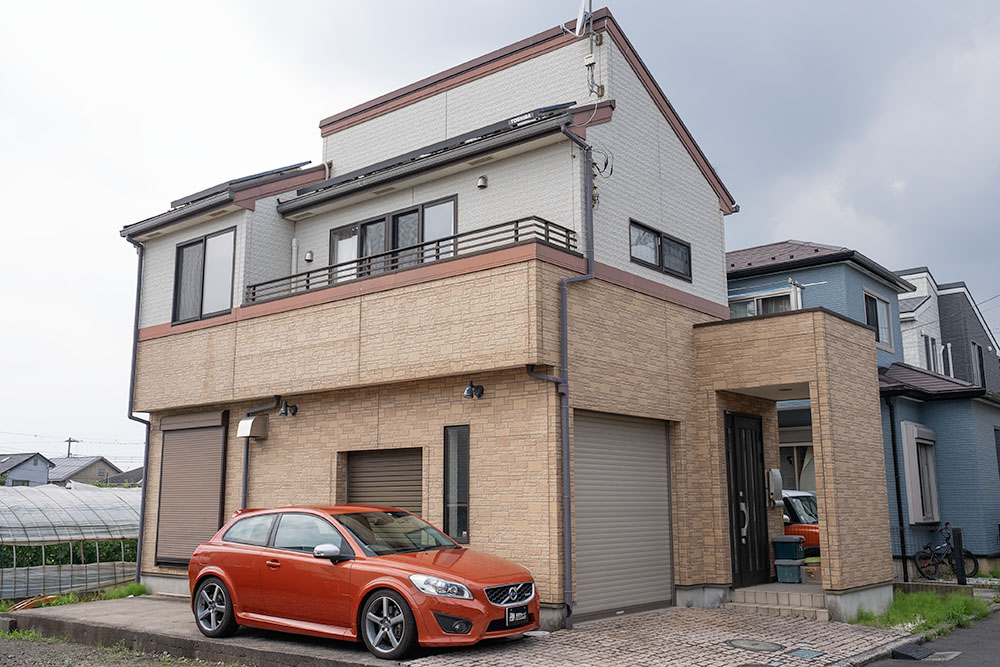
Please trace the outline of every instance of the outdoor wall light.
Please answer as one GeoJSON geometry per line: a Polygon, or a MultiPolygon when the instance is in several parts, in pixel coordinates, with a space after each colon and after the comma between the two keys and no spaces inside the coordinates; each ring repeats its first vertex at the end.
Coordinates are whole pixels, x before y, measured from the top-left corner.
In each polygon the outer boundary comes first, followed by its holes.
{"type": "Polygon", "coordinates": [[[470,380],[463,394],[463,398],[472,399],[481,399],[484,393],[484,387],[481,385],[474,385],[473,381],[470,380]]]}
{"type": "Polygon", "coordinates": [[[488,188],[488,180],[487,176],[483,175],[477,179],[477,188],[481,190],[488,188]]]}
{"type": "Polygon", "coordinates": [[[304,261],[308,263],[312,262],[314,258],[314,254],[313,251],[309,250],[304,255],[304,261]]]}
{"type": "Polygon", "coordinates": [[[284,416],[289,416],[287,415],[295,416],[298,410],[297,405],[290,405],[287,401],[283,401],[282,405],[279,411],[279,415],[284,416]]]}

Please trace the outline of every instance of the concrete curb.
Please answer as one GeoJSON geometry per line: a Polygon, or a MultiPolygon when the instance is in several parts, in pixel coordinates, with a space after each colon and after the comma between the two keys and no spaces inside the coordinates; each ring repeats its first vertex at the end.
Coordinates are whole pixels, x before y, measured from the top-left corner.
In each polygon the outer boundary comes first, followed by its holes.
{"type": "Polygon", "coordinates": [[[921,644],[925,642],[923,636],[913,636],[899,639],[868,651],[863,652],[851,657],[834,663],[830,663],[827,667],[858,667],[869,664],[877,660],[891,657],[893,650],[906,646],[914,644],[921,644]]]}
{"type": "MultiPolygon", "coordinates": [[[[265,640],[270,646],[257,647],[222,639],[203,638],[195,639],[162,633],[130,629],[91,621],[83,622],[13,612],[5,615],[4,620],[12,620],[17,629],[28,631],[33,630],[44,636],[65,638],[80,644],[109,647],[123,641],[127,648],[151,654],[167,653],[173,656],[229,664],[235,662],[262,667],[273,665],[284,667],[371,667],[371,662],[365,659],[347,660],[320,656],[289,643],[265,640]]],[[[402,663],[390,661],[379,661],[388,667],[397,666],[402,663]]]]}

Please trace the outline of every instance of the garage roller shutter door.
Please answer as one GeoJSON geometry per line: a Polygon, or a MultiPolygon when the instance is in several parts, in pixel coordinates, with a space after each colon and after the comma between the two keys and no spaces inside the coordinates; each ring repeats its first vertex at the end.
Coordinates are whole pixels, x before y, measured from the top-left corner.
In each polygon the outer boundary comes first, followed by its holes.
{"type": "Polygon", "coordinates": [[[593,412],[574,411],[574,463],[576,599],[575,614],[593,616],[610,615],[623,609],[670,604],[673,596],[666,422],[593,412]]]}
{"type": "Polygon", "coordinates": [[[163,439],[155,561],[159,564],[186,564],[197,546],[211,538],[221,526],[221,491],[225,445],[225,426],[163,431],[163,439]]]}
{"type": "Polygon", "coordinates": [[[402,508],[418,515],[422,514],[422,450],[417,448],[351,452],[348,455],[348,503],[384,505],[402,508]]]}

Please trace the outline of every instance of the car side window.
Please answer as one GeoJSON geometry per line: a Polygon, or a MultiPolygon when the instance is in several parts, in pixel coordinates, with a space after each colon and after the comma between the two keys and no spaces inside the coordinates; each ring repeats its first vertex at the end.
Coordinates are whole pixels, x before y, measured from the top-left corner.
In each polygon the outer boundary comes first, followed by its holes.
{"type": "Polygon", "coordinates": [[[262,546],[266,544],[274,518],[273,514],[248,517],[237,521],[223,536],[223,541],[262,546]]]}
{"type": "Polygon", "coordinates": [[[320,544],[334,544],[344,551],[346,545],[340,533],[328,522],[314,515],[297,513],[289,513],[281,515],[274,540],[273,547],[277,549],[283,549],[311,553],[314,547],[320,544]]]}

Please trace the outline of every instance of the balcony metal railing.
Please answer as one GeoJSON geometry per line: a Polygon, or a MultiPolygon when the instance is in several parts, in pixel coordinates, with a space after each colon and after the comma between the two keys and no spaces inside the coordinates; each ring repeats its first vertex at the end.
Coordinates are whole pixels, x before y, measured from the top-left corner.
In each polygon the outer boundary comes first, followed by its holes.
{"type": "Polygon", "coordinates": [[[392,250],[280,278],[246,286],[245,299],[246,304],[268,301],[384,274],[415,268],[430,263],[527,242],[541,242],[558,248],[572,251],[576,249],[576,232],[538,217],[529,217],[392,250]]]}

